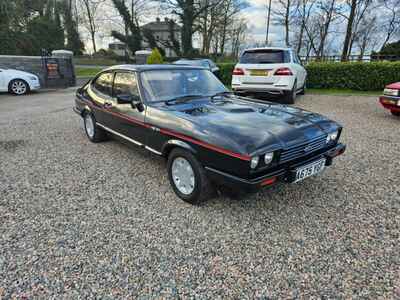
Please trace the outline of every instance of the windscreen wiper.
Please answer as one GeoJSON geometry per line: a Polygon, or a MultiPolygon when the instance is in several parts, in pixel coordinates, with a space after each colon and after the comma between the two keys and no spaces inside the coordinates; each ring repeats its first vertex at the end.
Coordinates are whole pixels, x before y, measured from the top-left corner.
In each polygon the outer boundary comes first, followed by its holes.
{"type": "Polygon", "coordinates": [[[233,93],[229,91],[221,91],[223,92],[219,92],[211,96],[211,99],[213,99],[217,97],[229,95],[232,95],[233,93]]]}
{"type": "Polygon", "coordinates": [[[165,101],[165,104],[170,105],[184,103],[194,98],[197,98],[204,97],[204,95],[197,94],[194,94],[190,95],[186,95],[173,98],[165,101]]]}

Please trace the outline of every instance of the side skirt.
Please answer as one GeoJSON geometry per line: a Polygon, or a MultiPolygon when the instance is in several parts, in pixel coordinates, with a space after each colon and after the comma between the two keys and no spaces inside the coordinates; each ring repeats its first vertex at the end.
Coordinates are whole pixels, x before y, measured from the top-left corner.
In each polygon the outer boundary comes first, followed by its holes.
{"type": "Polygon", "coordinates": [[[136,145],[144,148],[148,150],[153,153],[157,154],[158,155],[162,155],[162,153],[139,142],[126,136],[111,129],[101,124],[96,122],[96,125],[111,133],[128,141],[136,145]]]}

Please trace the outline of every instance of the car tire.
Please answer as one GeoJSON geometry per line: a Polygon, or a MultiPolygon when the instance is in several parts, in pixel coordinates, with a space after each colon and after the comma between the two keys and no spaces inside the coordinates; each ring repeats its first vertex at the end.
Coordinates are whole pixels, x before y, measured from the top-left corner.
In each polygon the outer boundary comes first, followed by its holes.
{"type": "Polygon", "coordinates": [[[297,83],[295,80],[293,87],[291,91],[285,92],[284,96],[280,102],[280,103],[285,104],[294,104],[296,99],[297,93],[296,89],[297,83]]]}
{"type": "Polygon", "coordinates": [[[186,150],[179,148],[174,148],[170,153],[168,157],[167,168],[169,181],[176,195],[184,201],[193,205],[197,205],[211,198],[215,193],[215,189],[207,177],[204,168],[198,161],[193,154],[186,150]]]}
{"type": "Polygon", "coordinates": [[[15,95],[19,96],[27,94],[30,90],[30,88],[27,82],[21,79],[13,79],[9,84],[9,92],[15,95]]]}
{"type": "Polygon", "coordinates": [[[84,123],[84,128],[87,136],[90,141],[94,143],[98,143],[106,140],[107,138],[107,134],[103,129],[96,125],[96,121],[92,113],[87,112],[83,115],[84,123]]]}
{"type": "Polygon", "coordinates": [[[392,109],[391,114],[395,116],[400,117],[400,112],[398,111],[393,111],[392,109]]]}

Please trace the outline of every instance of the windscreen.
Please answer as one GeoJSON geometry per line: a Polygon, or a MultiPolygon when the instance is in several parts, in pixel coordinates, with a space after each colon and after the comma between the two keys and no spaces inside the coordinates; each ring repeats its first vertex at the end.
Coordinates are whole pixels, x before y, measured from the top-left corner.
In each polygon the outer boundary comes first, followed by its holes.
{"type": "Polygon", "coordinates": [[[170,70],[157,70],[145,71],[141,73],[141,77],[142,85],[146,99],[151,102],[164,101],[186,96],[191,95],[211,96],[223,92],[228,91],[225,87],[210,71],[202,69],[172,69],[170,70]]]}
{"type": "Polygon", "coordinates": [[[240,63],[247,64],[270,64],[287,63],[289,62],[289,58],[287,54],[285,52],[287,51],[282,50],[262,49],[264,50],[260,50],[248,51],[244,52],[240,59],[240,63]]]}

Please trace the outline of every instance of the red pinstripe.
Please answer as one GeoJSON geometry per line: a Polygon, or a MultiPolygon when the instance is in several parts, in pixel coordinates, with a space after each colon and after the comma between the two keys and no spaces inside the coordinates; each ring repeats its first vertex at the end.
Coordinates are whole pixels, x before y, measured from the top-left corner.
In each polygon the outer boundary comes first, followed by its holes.
{"type": "MultiPolygon", "coordinates": [[[[176,137],[190,142],[211,150],[243,160],[250,161],[251,157],[247,155],[244,155],[227,150],[222,148],[193,138],[167,129],[160,128],[160,132],[167,135],[176,137]]],[[[90,104],[78,99],[79,100],[86,104],[88,104],[93,108],[101,110],[105,112],[110,113],[115,116],[119,117],[128,121],[142,126],[146,128],[151,128],[152,125],[144,123],[140,121],[120,113],[114,112],[94,105],[90,103],[90,104]]]]}

